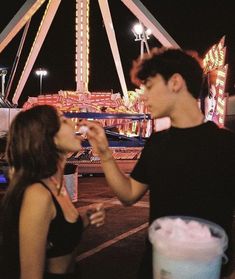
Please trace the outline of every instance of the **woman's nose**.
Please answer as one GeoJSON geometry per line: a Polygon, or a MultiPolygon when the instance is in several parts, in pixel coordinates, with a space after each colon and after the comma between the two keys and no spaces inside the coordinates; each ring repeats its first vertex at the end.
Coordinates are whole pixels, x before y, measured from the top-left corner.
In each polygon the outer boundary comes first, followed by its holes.
{"type": "Polygon", "coordinates": [[[142,101],[146,101],[146,94],[144,92],[141,96],[140,94],[140,100],[142,101]]]}

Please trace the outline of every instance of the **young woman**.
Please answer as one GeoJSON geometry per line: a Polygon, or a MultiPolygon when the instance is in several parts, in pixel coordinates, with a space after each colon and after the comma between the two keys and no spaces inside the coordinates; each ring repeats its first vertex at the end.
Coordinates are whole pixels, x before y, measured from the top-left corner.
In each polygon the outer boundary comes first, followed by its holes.
{"type": "Polygon", "coordinates": [[[74,272],[76,248],[80,240],[83,229],[90,223],[97,226],[103,225],[105,214],[101,203],[95,206],[96,211],[88,218],[87,214],[81,216],[73,205],[66,191],[63,187],[63,176],[67,153],[78,151],[81,147],[80,138],[75,135],[74,125],[72,121],[66,118],[52,106],[42,105],[19,113],[12,122],[8,135],[7,156],[10,169],[10,184],[2,203],[1,213],[2,235],[1,260],[0,279],[31,279],[74,278],[74,272]]]}

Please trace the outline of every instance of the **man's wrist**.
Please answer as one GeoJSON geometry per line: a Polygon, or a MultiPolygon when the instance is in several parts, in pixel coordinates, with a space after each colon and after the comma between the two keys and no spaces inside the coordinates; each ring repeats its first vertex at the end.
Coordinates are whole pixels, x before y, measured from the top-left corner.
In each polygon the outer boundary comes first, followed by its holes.
{"type": "Polygon", "coordinates": [[[101,154],[100,155],[100,159],[102,163],[104,163],[110,161],[114,159],[112,153],[112,152],[109,148],[107,151],[101,154]]]}

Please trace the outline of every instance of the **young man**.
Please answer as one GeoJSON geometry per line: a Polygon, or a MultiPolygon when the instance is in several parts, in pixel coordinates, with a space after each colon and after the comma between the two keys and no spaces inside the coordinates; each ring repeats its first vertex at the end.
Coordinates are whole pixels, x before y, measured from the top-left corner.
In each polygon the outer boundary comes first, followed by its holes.
{"type": "MultiPolygon", "coordinates": [[[[199,108],[198,102],[203,76],[203,72],[199,62],[190,54],[179,49],[170,49],[162,48],[154,51],[144,59],[135,61],[132,71],[132,80],[145,86],[143,101],[154,119],[168,116],[171,120],[171,127],[166,130],[152,134],[146,143],[140,158],[129,177],[123,174],[118,167],[108,146],[108,142],[102,127],[92,123],[87,123],[89,130],[87,134],[89,141],[100,157],[103,169],[108,183],[122,203],[126,205],[131,205],[139,200],[149,189],[150,193],[150,224],[159,217],[171,215],[183,215],[192,216],[209,220],[218,224],[226,230],[229,238],[229,247],[227,254],[230,260],[231,253],[233,212],[235,196],[235,189],[234,185],[235,177],[235,134],[225,129],[221,129],[212,122],[206,122],[203,114],[199,108]]],[[[151,271],[151,247],[148,243],[144,263],[141,270],[139,278],[152,278],[151,271]]]]}

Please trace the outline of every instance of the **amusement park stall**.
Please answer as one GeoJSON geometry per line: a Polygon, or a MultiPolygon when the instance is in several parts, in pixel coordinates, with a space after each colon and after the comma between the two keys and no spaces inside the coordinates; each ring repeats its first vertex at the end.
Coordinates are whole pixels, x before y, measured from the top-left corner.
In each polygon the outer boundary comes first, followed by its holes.
{"type": "MultiPolygon", "coordinates": [[[[143,112],[144,110],[137,98],[131,98],[128,107],[125,104],[119,93],[103,92],[82,93],[69,91],[61,91],[56,94],[41,95],[37,97],[31,98],[25,103],[23,109],[27,109],[36,105],[45,104],[55,105],[59,110],[63,111],[65,115],[74,121],[77,133],[79,133],[79,123],[81,119],[87,119],[91,121],[98,121],[103,127],[108,138],[113,155],[123,171],[129,173],[132,169],[136,161],[139,157],[147,137],[151,134],[154,124],[149,114],[143,112]]],[[[79,165],[79,172],[83,174],[88,173],[98,173],[102,172],[99,157],[94,152],[87,141],[86,137],[84,137],[82,150],[76,153],[68,159],[68,163],[79,165]]]]}
{"type": "MultiPolygon", "coordinates": [[[[66,113],[67,117],[80,119],[84,118],[88,119],[92,121],[98,121],[104,127],[109,143],[111,149],[114,157],[117,163],[124,172],[128,173],[132,170],[133,166],[140,155],[141,151],[146,139],[146,127],[149,120],[149,115],[141,114],[115,113],[117,114],[105,113],[66,113]]],[[[70,158],[69,160],[79,164],[79,172],[84,173],[97,173],[102,172],[100,165],[100,161],[98,156],[94,152],[87,141],[84,138],[83,146],[83,150],[79,154],[75,154],[75,158],[70,158]]]]}

